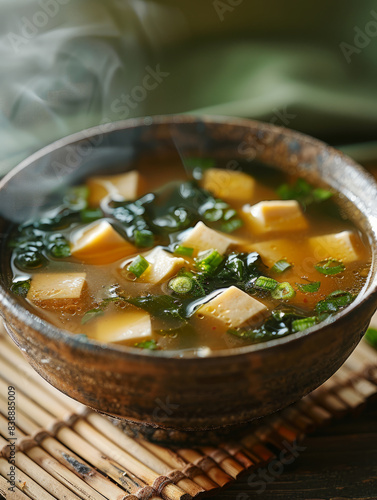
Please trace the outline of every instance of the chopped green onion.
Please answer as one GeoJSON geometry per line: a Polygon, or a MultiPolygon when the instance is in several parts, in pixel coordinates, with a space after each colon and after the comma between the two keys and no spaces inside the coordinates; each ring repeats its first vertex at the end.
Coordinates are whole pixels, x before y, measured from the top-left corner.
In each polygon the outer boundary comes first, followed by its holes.
{"type": "Polygon", "coordinates": [[[282,273],[293,266],[284,259],[282,259],[275,263],[271,269],[271,271],[275,272],[276,273],[282,273]]]}
{"type": "Polygon", "coordinates": [[[135,343],[135,347],[151,350],[157,350],[158,348],[157,342],[153,339],[149,340],[147,340],[143,342],[137,343],[135,343]]]}
{"type": "Polygon", "coordinates": [[[135,243],[137,247],[152,247],[154,243],[154,236],[152,232],[148,230],[135,230],[134,233],[135,243]]]}
{"type": "Polygon", "coordinates": [[[313,188],[305,179],[299,178],[294,185],[288,184],[284,184],[280,186],[277,190],[277,192],[282,199],[287,200],[296,200],[305,207],[314,203],[319,203],[325,201],[333,196],[332,192],[328,190],[320,188],[313,188]]]}
{"type": "Polygon", "coordinates": [[[335,275],[340,273],[344,271],[346,269],[345,268],[344,264],[332,258],[330,258],[320,262],[314,266],[315,269],[322,274],[327,275],[335,275]]]}
{"type": "Polygon", "coordinates": [[[333,194],[331,191],[323,189],[324,188],[315,188],[312,193],[314,200],[317,202],[325,201],[333,196],[333,194]]]}
{"type": "Polygon", "coordinates": [[[237,211],[235,209],[229,208],[231,209],[228,209],[224,212],[223,217],[224,221],[228,221],[233,217],[237,215],[237,211]]]}
{"type": "Polygon", "coordinates": [[[322,300],[318,302],[315,308],[316,312],[321,313],[335,313],[340,309],[350,304],[356,297],[349,292],[346,292],[341,290],[337,290],[329,294],[326,299],[322,300]]]}
{"type": "Polygon", "coordinates": [[[255,282],[254,286],[257,288],[264,290],[271,291],[275,290],[278,285],[277,281],[271,278],[263,276],[260,276],[255,282]]]}
{"type": "Polygon", "coordinates": [[[66,194],[64,198],[65,204],[72,208],[76,210],[81,210],[87,208],[87,202],[89,194],[89,190],[87,186],[74,186],[69,189],[66,194]]]}
{"type": "Polygon", "coordinates": [[[177,245],[174,250],[174,254],[183,256],[192,257],[194,250],[194,249],[190,247],[180,246],[182,245],[177,245]]]}
{"type": "Polygon", "coordinates": [[[103,213],[101,209],[97,208],[95,209],[85,209],[81,210],[80,214],[80,218],[82,222],[86,223],[90,223],[95,221],[103,217],[103,213]]]}
{"type": "Polygon", "coordinates": [[[321,285],[321,282],[319,281],[315,282],[312,282],[305,284],[296,283],[300,291],[304,293],[314,293],[318,291],[321,285]]]}
{"type": "Polygon", "coordinates": [[[213,208],[204,212],[203,217],[204,215],[204,219],[210,222],[216,222],[220,220],[223,216],[224,214],[222,209],[213,208]]]}
{"type": "Polygon", "coordinates": [[[281,282],[283,283],[279,283],[271,293],[272,298],[280,300],[282,299],[285,300],[289,300],[295,297],[295,292],[292,286],[287,282],[281,282]]]}
{"type": "Polygon", "coordinates": [[[132,262],[128,267],[128,271],[132,272],[138,279],[146,270],[150,265],[148,261],[142,256],[138,255],[132,262]]]}
{"type": "Polygon", "coordinates": [[[317,318],[315,317],[308,317],[306,318],[298,319],[293,321],[292,323],[292,327],[294,331],[303,331],[313,326],[317,323],[317,318]]]}
{"type": "Polygon", "coordinates": [[[177,277],[172,279],[169,283],[169,288],[173,290],[175,292],[179,294],[185,294],[189,292],[190,292],[193,287],[193,280],[190,278],[186,276],[179,276],[177,277]]]}
{"type": "Polygon", "coordinates": [[[18,281],[13,283],[11,287],[11,291],[16,294],[22,297],[26,297],[30,288],[31,283],[31,279],[27,279],[29,280],[18,281]]]}
{"type": "Polygon", "coordinates": [[[200,269],[208,273],[214,272],[223,261],[224,257],[215,249],[202,252],[199,254],[196,262],[196,266],[200,269]]]}
{"type": "Polygon", "coordinates": [[[102,308],[96,308],[91,310],[90,310],[85,313],[81,320],[81,324],[83,325],[92,320],[100,316],[104,315],[104,312],[102,308]]]}
{"type": "Polygon", "coordinates": [[[239,217],[228,220],[221,225],[221,231],[228,233],[234,232],[236,230],[243,226],[243,222],[239,217]]]}
{"type": "Polygon", "coordinates": [[[187,158],[183,159],[183,161],[185,168],[189,168],[193,169],[195,168],[206,169],[214,167],[216,163],[214,159],[210,158],[202,158],[190,157],[192,158],[187,158]]]}
{"type": "Polygon", "coordinates": [[[70,256],[71,254],[70,246],[66,239],[61,239],[63,240],[58,240],[56,243],[51,246],[49,250],[52,256],[56,258],[66,258],[70,256]]]}
{"type": "Polygon", "coordinates": [[[366,331],[365,337],[366,341],[373,347],[377,349],[377,329],[373,328],[368,328],[367,333],[366,331]]]}
{"type": "Polygon", "coordinates": [[[103,315],[104,314],[106,309],[109,305],[109,304],[113,302],[116,303],[127,300],[126,299],[126,298],[122,296],[112,296],[114,297],[109,297],[103,300],[102,301],[97,308],[87,311],[82,318],[81,323],[84,324],[91,320],[103,315]]]}

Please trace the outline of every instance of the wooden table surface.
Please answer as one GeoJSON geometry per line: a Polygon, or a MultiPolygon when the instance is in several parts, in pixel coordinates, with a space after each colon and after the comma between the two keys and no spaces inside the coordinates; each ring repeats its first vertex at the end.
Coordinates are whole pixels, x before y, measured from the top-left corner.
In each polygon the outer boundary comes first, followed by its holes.
{"type": "MultiPolygon", "coordinates": [[[[259,477],[255,478],[246,475],[226,490],[215,495],[219,499],[246,500],[259,498],[263,500],[377,500],[377,401],[369,403],[368,407],[359,415],[354,415],[331,424],[305,439],[301,445],[307,449],[301,451],[293,464],[285,466],[282,474],[278,475],[268,484],[259,477]],[[261,491],[265,484],[265,491],[261,491]]],[[[275,471],[279,474],[280,468],[277,464],[275,471]]],[[[273,478],[267,470],[268,478],[273,478]]]]}

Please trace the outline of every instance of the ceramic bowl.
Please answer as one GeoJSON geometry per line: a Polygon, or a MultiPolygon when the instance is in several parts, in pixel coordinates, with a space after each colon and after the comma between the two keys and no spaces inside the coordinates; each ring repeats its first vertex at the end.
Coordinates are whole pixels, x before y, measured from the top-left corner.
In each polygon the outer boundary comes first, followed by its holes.
{"type": "Polygon", "coordinates": [[[303,332],[261,344],[223,351],[208,357],[177,357],[162,351],[147,352],[131,348],[82,341],[77,337],[55,327],[35,315],[30,307],[9,292],[10,273],[7,267],[7,251],[3,250],[0,283],[1,312],[8,332],[38,373],[54,386],[71,397],[105,414],[158,427],[188,430],[218,428],[248,421],[266,415],[292,403],[320,385],[338,369],[360,341],[377,306],[377,187],[371,176],[349,158],[323,143],[308,136],[268,124],[240,119],[207,117],[163,116],[107,124],[78,133],[51,144],[21,163],[0,184],[0,222],[3,241],[10,222],[19,222],[38,212],[41,206],[48,204],[55,189],[78,181],[93,173],[126,170],[142,158],[177,158],[177,149],[181,156],[209,157],[229,161],[234,169],[240,161],[257,161],[300,176],[320,186],[330,186],[341,193],[341,204],[353,222],[367,235],[373,256],[370,274],[366,285],[356,301],[329,321],[303,332]]]}

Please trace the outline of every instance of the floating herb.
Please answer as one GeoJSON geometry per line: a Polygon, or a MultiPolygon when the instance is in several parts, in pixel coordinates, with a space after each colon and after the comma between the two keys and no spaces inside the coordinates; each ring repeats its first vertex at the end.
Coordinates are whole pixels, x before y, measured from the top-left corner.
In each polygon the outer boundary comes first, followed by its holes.
{"type": "Polygon", "coordinates": [[[224,258],[217,250],[210,250],[199,253],[196,263],[197,268],[207,273],[211,273],[215,271],[220,265],[223,262],[224,258]]]}
{"type": "Polygon", "coordinates": [[[289,300],[295,297],[296,294],[292,286],[287,282],[282,282],[277,285],[271,292],[272,299],[273,298],[279,300],[289,300]]]}
{"type": "Polygon", "coordinates": [[[63,201],[68,207],[76,211],[82,210],[87,208],[89,192],[88,186],[74,186],[69,188],[64,196],[63,201]]]}
{"type": "Polygon", "coordinates": [[[260,289],[262,290],[271,291],[275,290],[278,285],[278,282],[272,278],[271,278],[264,276],[260,276],[255,282],[255,287],[260,289]]]}
{"type": "Polygon", "coordinates": [[[134,346],[142,349],[153,350],[157,350],[158,348],[157,342],[153,339],[149,340],[147,340],[139,343],[135,343],[135,345],[134,346]]]}
{"type": "Polygon", "coordinates": [[[29,280],[18,281],[14,282],[11,287],[11,291],[17,295],[18,295],[24,298],[26,297],[30,289],[31,283],[31,279],[27,279],[29,280]]]}
{"type": "Polygon", "coordinates": [[[176,293],[181,294],[185,294],[189,293],[192,289],[194,285],[194,283],[193,279],[186,276],[179,276],[177,277],[172,279],[169,283],[169,288],[175,292],[176,293]]]}
{"type": "Polygon", "coordinates": [[[83,325],[96,318],[104,315],[104,309],[100,307],[89,310],[85,313],[81,320],[81,324],[83,325]]]}
{"type": "Polygon", "coordinates": [[[184,158],[183,161],[185,168],[196,169],[194,168],[206,169],[214,167],[216,164],[215,160],[211,158],[205,158],[192,157],[188,158],[184,158]]]}
{"type": "Polygon", "coordinates": [[[346,269],[345,268],[344,264],[332,258],[330,258],[320,262],[314,266],[315,269],[322,274],[327,275],[335,275],[340,273],[344,271],[346,269]]]}
{"type": "Polygon", "coordinates": [[[303,331],[315,325],[318,321],[316,317],[309,317],[305,318],[299,319],[293,321],[292,324],[292,329],[295,331],[303,331]]]}
{"type": "Polygon", "coordinates": [[[194,249],[190,247],[186,247],[181,245],[177,245],[174,250],[174,254],[177,255],[183,256],[192,257],[193,253],[194,253],[194,249]]]}
{"type": "Polygon", "coordinates": [[[139,255],[132,261],[132,263],[126,268],[138,278],[140,278],[143,273],[147,270],[150,265],[150,264],[143,256],[139,255]]]}
{"type": "Polygon", "coordinates": [[[289,269],[292,267],[292,264],[288,263],[285,259],[281,259],[283,260],[280,260],[273,265],[271,269],[272,272],[280,274],[289,269]]]}
{"type": "Polygon", "coordinates": [[[46,239],[47,249],[51,256],[59,259],[62,258],[68,258],[71,254],[69,242],[67,240],[63,235],[58,233],[56,234],[48,235],[46,239]]]}
{"type": "Polygon", "coordinates": [[[183,306],[181,300],[169,295],[147,295],[149,296],[130,298],[126,301],[147,311],[156,318],[167,319],[176,319],[185,320],[183,306]]]}
{"type": "Polygon", "coordinates": [[[278,195],[284,200],[297,200],[304,208],[314,203],[320,203],[327,200],[333,196],[332,192],[328,190],[320,188],[313,188],[306,180],[299,178],[294,185],[288,184],[284,184],[280,186],[277,190],[278,195]]]}
{"type": "Polygon", "coordinates": [[[306,293],[316,293],[320,289],[321,283],[322,282],[318,281],[316,282],[312,282],[304,284],[297,283],[297,286],[301,292],[306,293]]]}
{"type": "Polygon", "coordinates": [[[95,209],[84,209],[80,211],[80,218],[83,223],[90,223],[95,221],[103,217],[103,213],[101,209],[97,208],[95,209]]]}
{"type": "Polygon", "coordinates": [[[338,290],[329,294],[325,299],[318,302],[315,308],[317,313],[334,313],[338,311],[342,308],[352,303],[355,298],[356,297],[349,292],[338,290]]]}

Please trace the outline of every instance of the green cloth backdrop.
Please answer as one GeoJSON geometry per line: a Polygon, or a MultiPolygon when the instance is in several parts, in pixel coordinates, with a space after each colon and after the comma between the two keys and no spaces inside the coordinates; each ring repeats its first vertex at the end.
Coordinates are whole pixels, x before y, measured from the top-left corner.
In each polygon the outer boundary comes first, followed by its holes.
{"type": "MultiPolygon", "coordinates": [[[[29,154],[59,137],[102,122],[153,114],[178,113],[206,113],[247,117],[269,121],[306,132],[336,144],[377,140],[377,1],[347,2],[339,0],[294,1],[206,0],[0,0],[0,173],[4,173],[29,154]]],[[[377,156],[376,146],[371,142],[364,148],[350,148],[356,155],[377,156]]]]}

